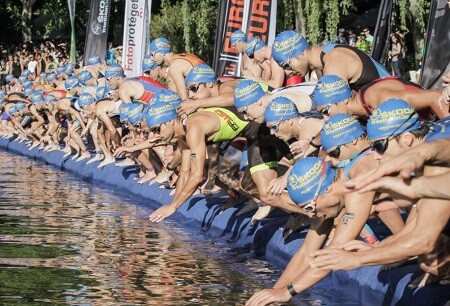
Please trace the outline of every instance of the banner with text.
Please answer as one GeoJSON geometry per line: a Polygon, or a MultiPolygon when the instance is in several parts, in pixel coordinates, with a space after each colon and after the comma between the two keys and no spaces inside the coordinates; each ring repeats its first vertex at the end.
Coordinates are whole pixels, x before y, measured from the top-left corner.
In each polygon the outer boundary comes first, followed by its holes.
{"type": "Polygon", "coordinates": [[[371,56],[384,66],[387,67],[388,52],[390,44],[391,24],[392,0],[382,0],[379,9],[377,21],[375,27],[371,51],[371,56]]]}
{"type": "Polygon", "coordinates": [[[256,35],[261,37],[267,43],[271,45],[275,37],[276,16],[277,0],[270,1],[266,0],[221,0],[219,6],[218,19],[216,29],[215,49],[213,63],[213,68],[219,76],[224,75],[237,76],[239,73],[240,57],[236,50],[230,46],[230,37],[233,32],[237,30],[241,30],[245,32],[248,38],[256,35]]]}
{"type": "Polygon", "coordinates": [[[421,86],[427,89],[438,89],[442,88],[442,77],[450,70],[450,3],[446,0],[432,0],[427,30],[425,54],[422,63],[420,82],[421,86]]]}
{"type": "Polygon", "coordinates": [[[152,0],[127,0],[125,10],[124,30],[123,39],[123,52],[122,65],[127,77],[132,77],[142,75],[142,69],[141,64],[144,57],[148,50],[147,46],[149,45],[149,34],[151,13],[150,15],[152,0]]]}
{"type": "Polygon", "coordinates": [[[110,0],[91,0],[90,5],[89,14],[89,18],[86,30],[86,34],[84,54],[84,64],[87,64],[88,58],[92,56],[97,55],[103,60],[105,60],[106,48],[108,36],[108,30],[110,11],[110,0]]]}

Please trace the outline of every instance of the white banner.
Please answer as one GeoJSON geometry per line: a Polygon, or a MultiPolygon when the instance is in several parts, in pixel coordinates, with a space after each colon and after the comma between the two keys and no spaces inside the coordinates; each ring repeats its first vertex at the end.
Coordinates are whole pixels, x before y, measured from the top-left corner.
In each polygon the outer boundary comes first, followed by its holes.
{"type": "Polygon", "coordinates": [[[123,41],[123,52],[122,65],[127,77],[132,77],[142,75],[141,63],[148,49],[149,37],[150,16],[151,4],[151,0],[126,0],[123,41]]]}

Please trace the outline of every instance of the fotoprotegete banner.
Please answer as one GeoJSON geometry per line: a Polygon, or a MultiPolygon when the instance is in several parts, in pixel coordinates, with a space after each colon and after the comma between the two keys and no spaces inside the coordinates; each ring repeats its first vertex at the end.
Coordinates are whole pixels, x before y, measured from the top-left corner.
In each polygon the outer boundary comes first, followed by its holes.
{"type": "Polygon", "coordinates": [[[150,14],[152,2],[151,0],[126,0],[123,40],[123,52],[122,65],[127,77],[132,77],[142,75],[142,70],[141,63],[148,50],[149,40],[149,30],[151,14],[150,14]]]}

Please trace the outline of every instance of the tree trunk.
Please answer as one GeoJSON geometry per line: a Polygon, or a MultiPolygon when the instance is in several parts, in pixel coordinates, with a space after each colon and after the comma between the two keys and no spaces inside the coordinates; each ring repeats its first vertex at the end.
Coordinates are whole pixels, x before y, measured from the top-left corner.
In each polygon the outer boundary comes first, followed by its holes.
{"type": "Polygon", "coordinates": [[[22,0],[22,17],[21,24],[23,40],[24,42],[31,41],[32,39],[32,30],[31,32],[32,23],[31,25],[32,19],[32,7],[36,0],[22,0]]]}
{"type": "Polygon", "coordinates": [[[294,0],[295,16],[295,26],[297,30],[302,36],[306,37],[306,23],[304,11],[304,3],[301,2],[304,0],[294,0]]]}

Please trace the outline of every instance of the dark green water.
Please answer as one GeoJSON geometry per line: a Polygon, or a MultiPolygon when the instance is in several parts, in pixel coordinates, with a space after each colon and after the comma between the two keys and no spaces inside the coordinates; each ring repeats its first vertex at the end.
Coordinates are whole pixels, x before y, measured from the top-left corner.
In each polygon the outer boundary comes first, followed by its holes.
{"type": "Polygon", "coordinates": [[[239,262],[238,256],[230,251],[225,244],[188,237],[183,229],[173,222],[155,225],[147,220],[148,212],[146,207],[135,203],[130,199],[113,195],[106,189],[98,188],[49,166],[4,152],[0,152],[0,305],[241,305],[262,285],[236,271],[236,265],[240,265],[240,270],[249,270],[266,279],[277,277],[262,261],[239,262]]]}

